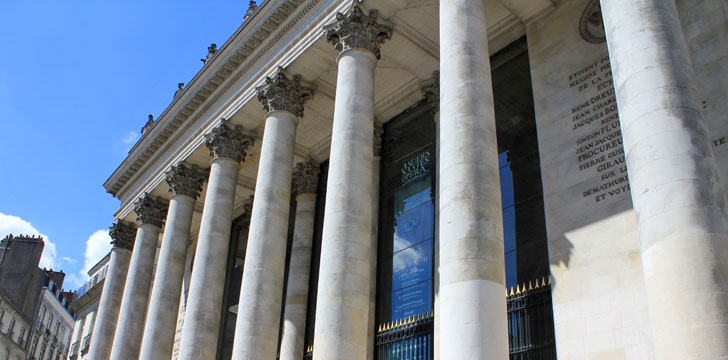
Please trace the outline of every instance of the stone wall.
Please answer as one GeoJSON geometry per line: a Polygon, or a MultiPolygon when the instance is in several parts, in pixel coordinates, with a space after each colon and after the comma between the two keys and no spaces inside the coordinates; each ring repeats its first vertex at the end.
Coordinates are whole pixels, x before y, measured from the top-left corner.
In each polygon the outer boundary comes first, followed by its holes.
{"type": "Polygon", "coordinates": [[[632,207],[618,115],[606,43],[598,40],[604,32],[581,19],[590,1],[572,1],[565,3],[556,10],[528,26],[527,30],[541,163],[551,272],[553,281],[553,300],[557,350],[559,359],[653,359],[651,332],[649,324],[636,220],[632,207]],[[585,25],[585,34],[581,35],[580,24],[585,25]]]}

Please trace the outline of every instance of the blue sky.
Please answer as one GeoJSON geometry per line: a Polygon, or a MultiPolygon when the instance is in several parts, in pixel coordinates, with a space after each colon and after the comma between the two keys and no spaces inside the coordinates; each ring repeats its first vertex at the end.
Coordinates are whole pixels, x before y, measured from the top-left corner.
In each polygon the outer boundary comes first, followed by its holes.
{"type": "Polygon", "coordinates": [[[186,83],[200,70],[209,45],[214,42],[220,47],[242,22],[249,1],[212,0],[98,1],[41,1],[4,1],[0,7],[0,135],[3,139],[0,148],[0,239],[9,232],[43,234],[48,240],[42,263],[67,273],[65,289],[75,289],[83,283],[83,271],[109,252],[107,231],[120,202],[106,192],[102,185],[126,156],[150,113],[157,117],[169,104],[179,82],[186,83]]]}

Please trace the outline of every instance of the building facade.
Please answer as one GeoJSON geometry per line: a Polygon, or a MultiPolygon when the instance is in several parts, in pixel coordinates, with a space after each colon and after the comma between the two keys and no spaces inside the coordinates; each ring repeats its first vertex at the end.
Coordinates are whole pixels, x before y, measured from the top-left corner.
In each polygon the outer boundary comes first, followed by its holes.
{"type": "Polygon", "coordinates": [[[221,48],[211,47],[201,72],[177,92],[170,106],[146,127],[142,137],[103,186],[122,202],[110,231],[113,246],[89,348],[91,359],[349,359],[718,359],[728,356],[728,229],[725,207],[725,181],[728,177],[728,103],[724,101],[728,82],[728,5],[722,0],[526,0],[365,0],[267,0],[248,13],[240,27],[221,48]]]}
{"type": "Polygon", "coordinates": [[[0,296],[2,301],[0,305],[0,331],[4,335],[0,344],[0,359],[58,360],[66,358],[70,339],[70,331],[73,326],[73,315],[70,305],[74,294],[62,290],[65,272],[38,268],[44,245],[43,238],[32,236],[14,236],[10,234],[0,242],[0,296]]]}
{"type": "Polygon", "coordinates": [[[88,352],[90,344],[90,340],[93,333],[93,327],[96,316],[101,293],[108,269],[109,255],[108,254],[87,271],[89,279],[83,286],[76,291],[75,298],[71,306],[74,313],[75,322],[73,327],[68,355],[68,360],[88,359],[88,352]]]}

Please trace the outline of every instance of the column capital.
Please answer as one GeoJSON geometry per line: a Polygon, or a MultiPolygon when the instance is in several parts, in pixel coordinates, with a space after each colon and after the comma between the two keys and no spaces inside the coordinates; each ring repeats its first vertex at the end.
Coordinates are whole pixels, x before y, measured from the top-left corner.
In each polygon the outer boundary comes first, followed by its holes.
{"type": "Polygon", "coordinates": [[[196,199],[200,194],[204,182],[208,176],[209,171],[202,169],[198,165],[187,166],[180,163],[180,164],[173,166],[165,173],[166,177],[166,182],[170,185],[169,193],[173,195],[186,195],[196,199]]]}
{"type": "Polygon", "coordinates": [[[109,229],[109,234],[112,240],[111,243],[113,248],[121,248],[126,249],[130,251],[133,249],[136,233],[136,226],[132,223],[122,220],[116,219],[112,225],[109,229]]]}
{"type": "Polygon", "coordinates": [[[336,17],[336,21],[325,26],[326,35],[327,41],[333,44],[338,52],[354,48],[359,48],[369,50],[379,59],[380,57],[380,45],[392,38],[393,28],[389,25],[381,24],[376,20],[378,16],[378,10],[374,9],[371,10],[367,16],[355,2],[346,13],[337,13],[336,17]]]}
{"type": "Polygon", "coordinates": [[[304,103],[313,97],[314,92],[313,88],[302,86],[301,82],[301,75],[295,74],[291,80],[286,76],[282,68],[278,67],[276,74],[272,77],[266,77],[265,84],[256,88],[257,96],[258,100],[263,104],[263,108],[266,112],[279,111],[277,110],[287,111],[298,117],[303,117],[304,103]]]}
{"type": "Polygon", "coordinates": [[[432,73],[432,78],[425,80],[422,84],[422,92],[428,102],[432,103],[433,107],[432,112],[433,116],[439,112],[439,105],[440,87],[439,80],[440,72],[436,70],[432,73]]]}
{"type": "Polygon", "coordinates": [[[293,173],[293,192],[295,195],[306,194],[315,194],[317,190],[318,184],[319,168],[314,165],[311,161],[306,161],[304,162],[300,162],[296,164],[293,173]]]}
{"type": "Polygon", "coordinates": [[[148,224],[156,226],[161,228],[163,226],[166,216],[168,204],[159,198],[157,198],[146,193],[134,202],[134,211],[137,215],[137,221],[139,225],[148,224]]]}
{"type": "Polygon", "coordinates": [[[377,157],[381,156],[382,142],[382,136],[384,132],[382,125],[381,125],[376,122],[374,123],[373,146],[373,155],[377,157]]]}
{"type": "Polygon", "coordinates": [[[243,162],[246,155],[247,148],[255,142],[255,136],[252,132],[245,131],[241,125],[231,125],[228,120],[222,119],[221,124],[216,127],[209,133],[205,135],[205,144],[208,148],[213,159],[224,158],[230,159],[237,162],[243,162]]]}

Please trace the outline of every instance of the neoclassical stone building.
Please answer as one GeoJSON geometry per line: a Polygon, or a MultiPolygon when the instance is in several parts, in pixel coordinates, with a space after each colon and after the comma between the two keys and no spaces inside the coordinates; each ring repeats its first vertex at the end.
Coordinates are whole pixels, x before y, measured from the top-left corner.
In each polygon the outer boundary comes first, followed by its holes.
{"type": "Polygon", "coordinates": [[[122,202],[110,232],[114,241],[90,347],[90,359],[304,359],[648,359],[721,359],[728,356],[728,234],[724,190],[728,172],[728,101],[728,4],[721,0],[405,0],[267,0],[254,9],[225,44],[211,51],[199,73],[179,92],[164,113],[146,126],[143,136],[103,186],[122,202]]]}

